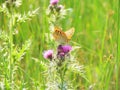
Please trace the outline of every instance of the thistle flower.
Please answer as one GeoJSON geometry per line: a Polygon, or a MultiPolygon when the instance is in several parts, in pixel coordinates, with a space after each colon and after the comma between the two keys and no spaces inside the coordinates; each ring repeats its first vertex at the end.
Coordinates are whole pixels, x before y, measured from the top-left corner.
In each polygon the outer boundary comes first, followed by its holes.
{"type": "Polygon", "coordinates": [[[48,59],[52,60],[53,56],[53,50],[48,50],[43,53],[43,57],[46,59],[48,59]]]}
{"type": "Polygon", "coordinates": [[[57,57],[58,59],[64,61],[66,56],[69,56],[69,53],[72,49],[73,48],[69,45],[59,45],[57,49],[58,50],[57,57]]]}
{"type": "Polygon", "coordinates": [[[58,53],[61,53],[62,52],[66,54],[70,52],[72,49],[73,48],[69,45],[66,45],[62,46],[64,45],[59,45],[58,48],[58,53]]]}
{"type": "Polygon", "coordinates": [[[59,1],[60,0],[50,0],[50,4],[52,5],[56,5],[59,1]]]}

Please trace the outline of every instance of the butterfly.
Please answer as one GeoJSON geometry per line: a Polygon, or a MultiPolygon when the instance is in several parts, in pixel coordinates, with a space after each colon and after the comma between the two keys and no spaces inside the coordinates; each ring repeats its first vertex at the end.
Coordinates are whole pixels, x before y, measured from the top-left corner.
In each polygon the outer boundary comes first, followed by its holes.
{"type": "Polygon", "coordinates": [[[61,30],[63,29],[61,29],[57,27],[54,28],[53,36],[55,40],[56,41],[62,44],[64,43],[68,43],[71,39],[72,35],[73,36],[75,30],[76,29],[72,28],[65,32],[61,30]]]}

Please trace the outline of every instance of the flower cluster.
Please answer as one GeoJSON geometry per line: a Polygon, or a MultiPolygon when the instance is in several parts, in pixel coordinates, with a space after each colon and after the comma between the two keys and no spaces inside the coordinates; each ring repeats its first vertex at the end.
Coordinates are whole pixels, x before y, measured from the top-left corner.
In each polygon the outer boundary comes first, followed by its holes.
{"type": "Polygon", "coordinates": [[[48,7],[47,12],[48,20],[50,27],[50,31],[51,31],[53,32],[49,33],[48,33],[51,37],[51,33],[53,33],[52,34],[55,40],[56,37],[58,39],[54,41],[59,41],[56,43],[59,43],[55,48],[50,50],[46,50],[43,54],[43,57],[49,61],[49,63],[47,63],[47,69],[46,76],[47,74],[46,82],[47,80],[46,86],[47,90],[74,90],[77,88],[73,89],[74,86],[70,86],[73,84],[69,84],[69,81],[65,76],[69,74],[65,74],[70,70],[71,73],[71,70],[76,73],[76,72],[80,73],[81,68],[82,67],[78,66],[78,62],[76,60],[75,62],[74,56],[70,54],[71,50],[75,50],[76,49],[72,49],[74,48],[67,43],[69,42],[59,42],[62,41],[66,41],[62,38],[64,38],[62,34],[64,33],[67,37],[67,34],[61,31],[62,32],[58,32],[60,34],[55,34],[57,33],[57,30],[55,30],[55,27],[60,26],[60,20],[64,18],[67,13],[68,10],[72,10],[70,9],[63,9],[65,8],[61,5],[59,5],[59,0],[50,0],[50,5],[48,7]],[[65,44],[66,43],[68,44],[65,44]]]}
{"type": "Polygon", "coordinates": [[[50,4],[46,12],[47,15],[49,20],[48,19],[50,26],[54,26],[58,24],[61,19],[65,17],[67,10],[66,8],[65,10],[63,5],[59,5],[58,2],[59,4],[59,0],[50,0],[50,4]]]}
{"type": "Polygon", "coordinates": [[[57,48],[57,55],[55,57],[53,54],[53,50],[48,50],[43,53],[43,55],[45,59],[49,59],[51,61],[54,59],[63,60],[64,61],[66,56],[69,56],[69,53],[72,49],[73,48],[69,45],[59,45],[57,48]],[[55,58],[56,57],[58,58],[55,58]]]}
{"type": "MultiPolygon", "coordinates": [[[[63,6],[58,4],[59,2],[59,0],[50,0],[50,4],[47,10],[47,13],[49,20],[48,20],[50,24],[52,24],[54,27],[55,23],[56,25],[59,20],[60,19],[65,15],[65,11],[66,11],[63,6]]],[[[70,52],[72,49],[73,48],[69,45],[62,45],[60,42],[58,46],[56,49],[56,55],[53,55],[53,50],[48,50],[43,53],[43,55],[45,59],[50,59],[48,60],[53,61],[53,59],[57,61],[58,59],[58,61],[63,62],[64,61],[66,57],[70,57],[69,51],[70,52]]]]}

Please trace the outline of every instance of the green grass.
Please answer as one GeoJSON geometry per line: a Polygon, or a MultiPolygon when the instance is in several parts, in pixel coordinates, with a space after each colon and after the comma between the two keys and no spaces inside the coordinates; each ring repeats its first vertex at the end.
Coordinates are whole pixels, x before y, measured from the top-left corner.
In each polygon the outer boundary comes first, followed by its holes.
{"type": "MultiPolygon", "coordinates": [[[[81,48],[78,51],[76,57],[77,55],[77,60],[79,61],[80,65],[84,65],[85,76],[88,80],[88,81],[74,73],[70,72],[70,79],[73,80],[74,85],[78,85],[78,89],[75,90],[88,90],[89,87],[92,86],[93,90],[119,90],[120,88],[120,82],[119,74],[120,76],[119,67],[120,50],[119,43],[119,37],[118,36],[120,32],[119,31],[120,25],[118,24],[120,19],[119,18],[120,12],[118,15],[119,9],[118,5],[119,0],[67,0],[69,1],[64,0],[60,0],[60,3],[66,7],[64,8],[72,8],[72,13],[68,14],[65,19],[62,20],[60,24],[64,30],[66,30],[72,27],[76,28],[75,29],[75,33],[73,37],[72,36],[72,41],[78,43],[81,48]]],[[[20,61],[18,66],[19,70],[16,72],[15,79],[16,84],[20,86],[20,90],[21,90],[25,87],[26,87],[30,90],[37,90],[37,88],[41,87],[40,90],[45,90],[45,82],[46,80],[44,76],[43,71],[46,69],[41,65],[40,61],[46,62],[44,58],[43,57],[43,51],[51,48],[55,44],[52,42],[46,42],[46,40],[45,33],[49,32],[49,26],[46,14],[46,10],[49,4],[49,0],[21,0],[23,1],[22,5],[18,8],[15,11],[24,14],[25,11],[26,13],[30,10],[34,10],[39,7],[39,10],[37,15],[31,18],[31,20],[24,23],[19,23],[16,27],[17,31],[18,29],[18,34],[11,36],[11,38],[13,38],[13,43],[21,48],[22,46],[26,41],[27,40],[31,39],[32,40],[32,44],[30,46],[29,50],[27,50],[25,56],[24,54],[24,58],[20,61]]],[[[6,76],[8,72],[6,68],[8,63],[5,63],[5,59],[0,56],[0,62],[4,62],[0,65],[0,72],[6,72],[0,74],[0,82],[5,82],[6,87],[10,87],[6,85],[10,81],[6,81],[9,76],[6,76]]],[[[0,29],[4,31],[8,34],[10,29],[8,25],[9,20],[4,13],[0,13],[0,29]]],[[[4,0],[0,0],[0,4],[1,4],[5,1],[4,0]]],[[[0,45],[2,42],[2,40],[0,40],[0,45]]],[[[15,52],[11,51],[11,54],[15,52]]],[[[11,50],[14,50],[12,48],[11,46],[11,50]]],[[[11,40],[12,43],[12,39],[9,40],[11,40]]]]}

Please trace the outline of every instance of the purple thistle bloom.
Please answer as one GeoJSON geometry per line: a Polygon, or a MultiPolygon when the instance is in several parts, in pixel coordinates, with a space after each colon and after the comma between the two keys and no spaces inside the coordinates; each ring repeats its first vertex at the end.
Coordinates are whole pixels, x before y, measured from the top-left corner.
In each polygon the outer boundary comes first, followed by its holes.
{"type": "Polygon", "coordinates": [[[64,61],[66,57],[70,56],[69,52],[73,49],[72,48],[70,45],[59,45],[57,49],[58,50],[57,53],[57,58],[60,60],[64,61]]]}
{"type": "Polygon", "coordinates": [[[72,50],[72,47],[69,45],[63,45],[65,46],[59,45],[58,48],[58,54],[62,52],[66,54],[72,50]]]}
{"type": "Polygon", "coordinates": [[[49,59],[52,60],[53,56],[53,50],[48,50],[44,52],[43,55],[45,59],[49,59]]]}
{"type": "Polygon", "coordinates": [[[56,5],[59,1],[60,0],[50,0],[50,4],[52,5],[56,5]]]}

